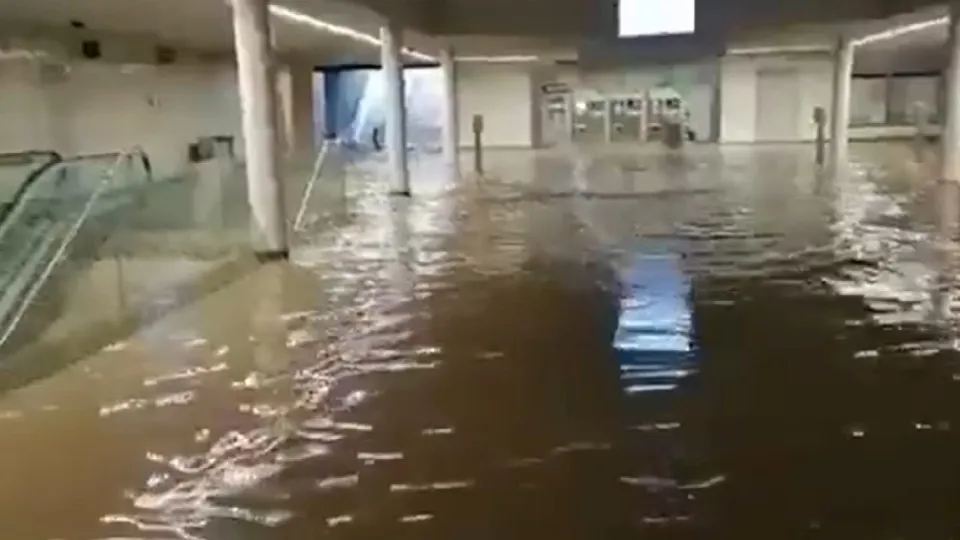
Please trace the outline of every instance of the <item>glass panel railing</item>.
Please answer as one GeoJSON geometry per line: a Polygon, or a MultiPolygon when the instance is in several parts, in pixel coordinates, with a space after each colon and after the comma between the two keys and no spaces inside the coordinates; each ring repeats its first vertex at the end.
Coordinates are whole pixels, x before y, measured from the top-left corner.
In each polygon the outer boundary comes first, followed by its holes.
{"type": "MultiPolygon", "coordinates": [[[[225,144],[222,150],[173,177],[150,182],[150,163],[114,155],[65,160],[39,178],[0,228],[0,281],[0,313],[0,361],[6,371],[0,382],[0,392],[52,373],[105,347],[123,346],[127,339],[150,340],[152,323],[258,268],[251,246],[252,221],[247,200],[246,171],[225,144]]],[[[292,224],[304,203],[299,232],[291,241],[308,243],[320,232],[346,215],[344,176],[356,173],[341,148],[331,148],[319,171],[310,162],[284,168],[288,216],[292,224]],[[308,195],[307,188],[311,178],[315,183],[308,195]]]]}
{"type": "Polygon", "coordinates": [[[125,214],[129,213],[151,179],[150,163],[139,150],[120,154],[89,156],[65,160],[50,166],[30,183],[0,224],[0,357],[42,333],[51,332],[50,323],[60,317],[59,289],[70,281],[70,274],[96,258],[96,252],[125,214]]]}

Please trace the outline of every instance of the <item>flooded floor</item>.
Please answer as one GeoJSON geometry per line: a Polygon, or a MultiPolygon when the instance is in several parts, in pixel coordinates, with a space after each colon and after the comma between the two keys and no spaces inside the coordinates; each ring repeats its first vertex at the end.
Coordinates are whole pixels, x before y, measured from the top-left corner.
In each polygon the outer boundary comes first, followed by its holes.
{"type": "Polygon", "coordinates": [[[389,200],[374,182],[351,184],[342,227],[303,233],[292,264],[263,266],[198,302],[160,318],[148,313],[137,333],[54,375],[0,395],[0,538],[14,540],[160,539],[231,540],[346,538],[486,539],[727,538],[947,539],[960,532],[960,359],[953,305],[956,188],[931,182],[901,147],[855,146],[856,165],[847,179],[821,179],[812,168],[812,148],[693,148],[683,157],[619,152],[596,155],[490,154],[494,179],[452,184],[423,163],[414,163],[414,200],[389,200]]]}

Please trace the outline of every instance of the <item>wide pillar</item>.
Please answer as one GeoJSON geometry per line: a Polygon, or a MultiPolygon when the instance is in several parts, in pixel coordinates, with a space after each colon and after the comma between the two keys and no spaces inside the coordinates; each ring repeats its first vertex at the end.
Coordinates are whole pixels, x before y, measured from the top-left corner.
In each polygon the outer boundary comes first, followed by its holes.
{"type": "Polygon", "coordinates": [[[442,141],[444,162],[454,179],[459,175],[459,126],[456,81],[456,68],[453,50],[445,47],[440,54],[440,64],[443,77],[443,108],[442,131],[442,141]]]}
{"type": "Polygon", "coordinates": [[[403,70],[401,56],[401,30],[391,25],[387,25],[380,28],[380,36],[382,44],[381,59],[386,92],[386,147],[391,181],[390,192],[395,195],[410,196],[410,191],[407,155],[406,118],[404,98],[403,70]]]}
{"type": "Polygon", "coordinates": [[[313,66],[308,64],[292,64],[279,67],[276,79],[277,87],[279,126],[281,134],[281,154],[294,163],[313,162],[317,148],[314,133],[314,104],[313,81],[313,66]]]}
{"type": "Polygon", "coordinates": [[[950,8],[949,38],[948,43],[949,65],[945,75],[945,88],[944,97],[945,117],[941,139],[942,149],[941,172],[941,179],[956,182],[960,181],[960,3],[954,2],[950,8]]]}
{"type": "Polygon", "coordinates": [[[232,0],[234,29],[247,175],[248,197],[256,252],[264,259],[286,259],[289,255],[285,210],[279,162],[276,99],[272,73],[268,6],[266,0],[232,0]]]}
{"type": "Polygon", "coordinates": [[[842,37],[837,42],[835,53],[830,124],[831,130],[830,153],[830,171],[835,175],[846,170],[848,163],[850,103],[851,89],[854,55],[854,46],[850,38],[842,37]]]}

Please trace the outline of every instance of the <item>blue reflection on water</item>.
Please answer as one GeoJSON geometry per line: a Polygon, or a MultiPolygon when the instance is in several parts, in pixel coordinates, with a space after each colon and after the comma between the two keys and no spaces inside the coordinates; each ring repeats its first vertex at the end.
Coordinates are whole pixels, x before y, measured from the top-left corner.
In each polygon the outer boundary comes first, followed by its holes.
{"type": "Polygon", "coordinates": [[[618,351],[621,368],[621,380],[627,393],[651,392],[673,390],[681,379],[692,373],[691,319],[688,302],[690,282],[683,272],[680,257],[672,255],[638,255],[623,276],[623,295],[620,301],[620,314],[613,347],[618,351]]]}

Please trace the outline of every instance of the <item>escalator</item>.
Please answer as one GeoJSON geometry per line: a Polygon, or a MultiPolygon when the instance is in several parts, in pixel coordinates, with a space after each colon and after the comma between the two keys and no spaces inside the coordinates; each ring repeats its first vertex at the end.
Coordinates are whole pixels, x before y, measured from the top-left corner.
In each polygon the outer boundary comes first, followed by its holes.
{"type": "MultiPolygon", "coordinates": [[[[54,153],[23,152],[19,162],[11,153],[5,162],[29,172],[17,183],[14,173],[5,171],[2,204],[0,208],[0,360],[19,345],[34,338],[57,311],[55,290],[60,277],[85,261],[95,259],[97,250],[122,219],[134,211],[137,201],[142,199],[144,188],[153,181],[149,158],[137,149],[128,152],[91,155],[66,158],[54,153]]],[[[5,163],[0,155],[0,167],[5,163]]]]}

